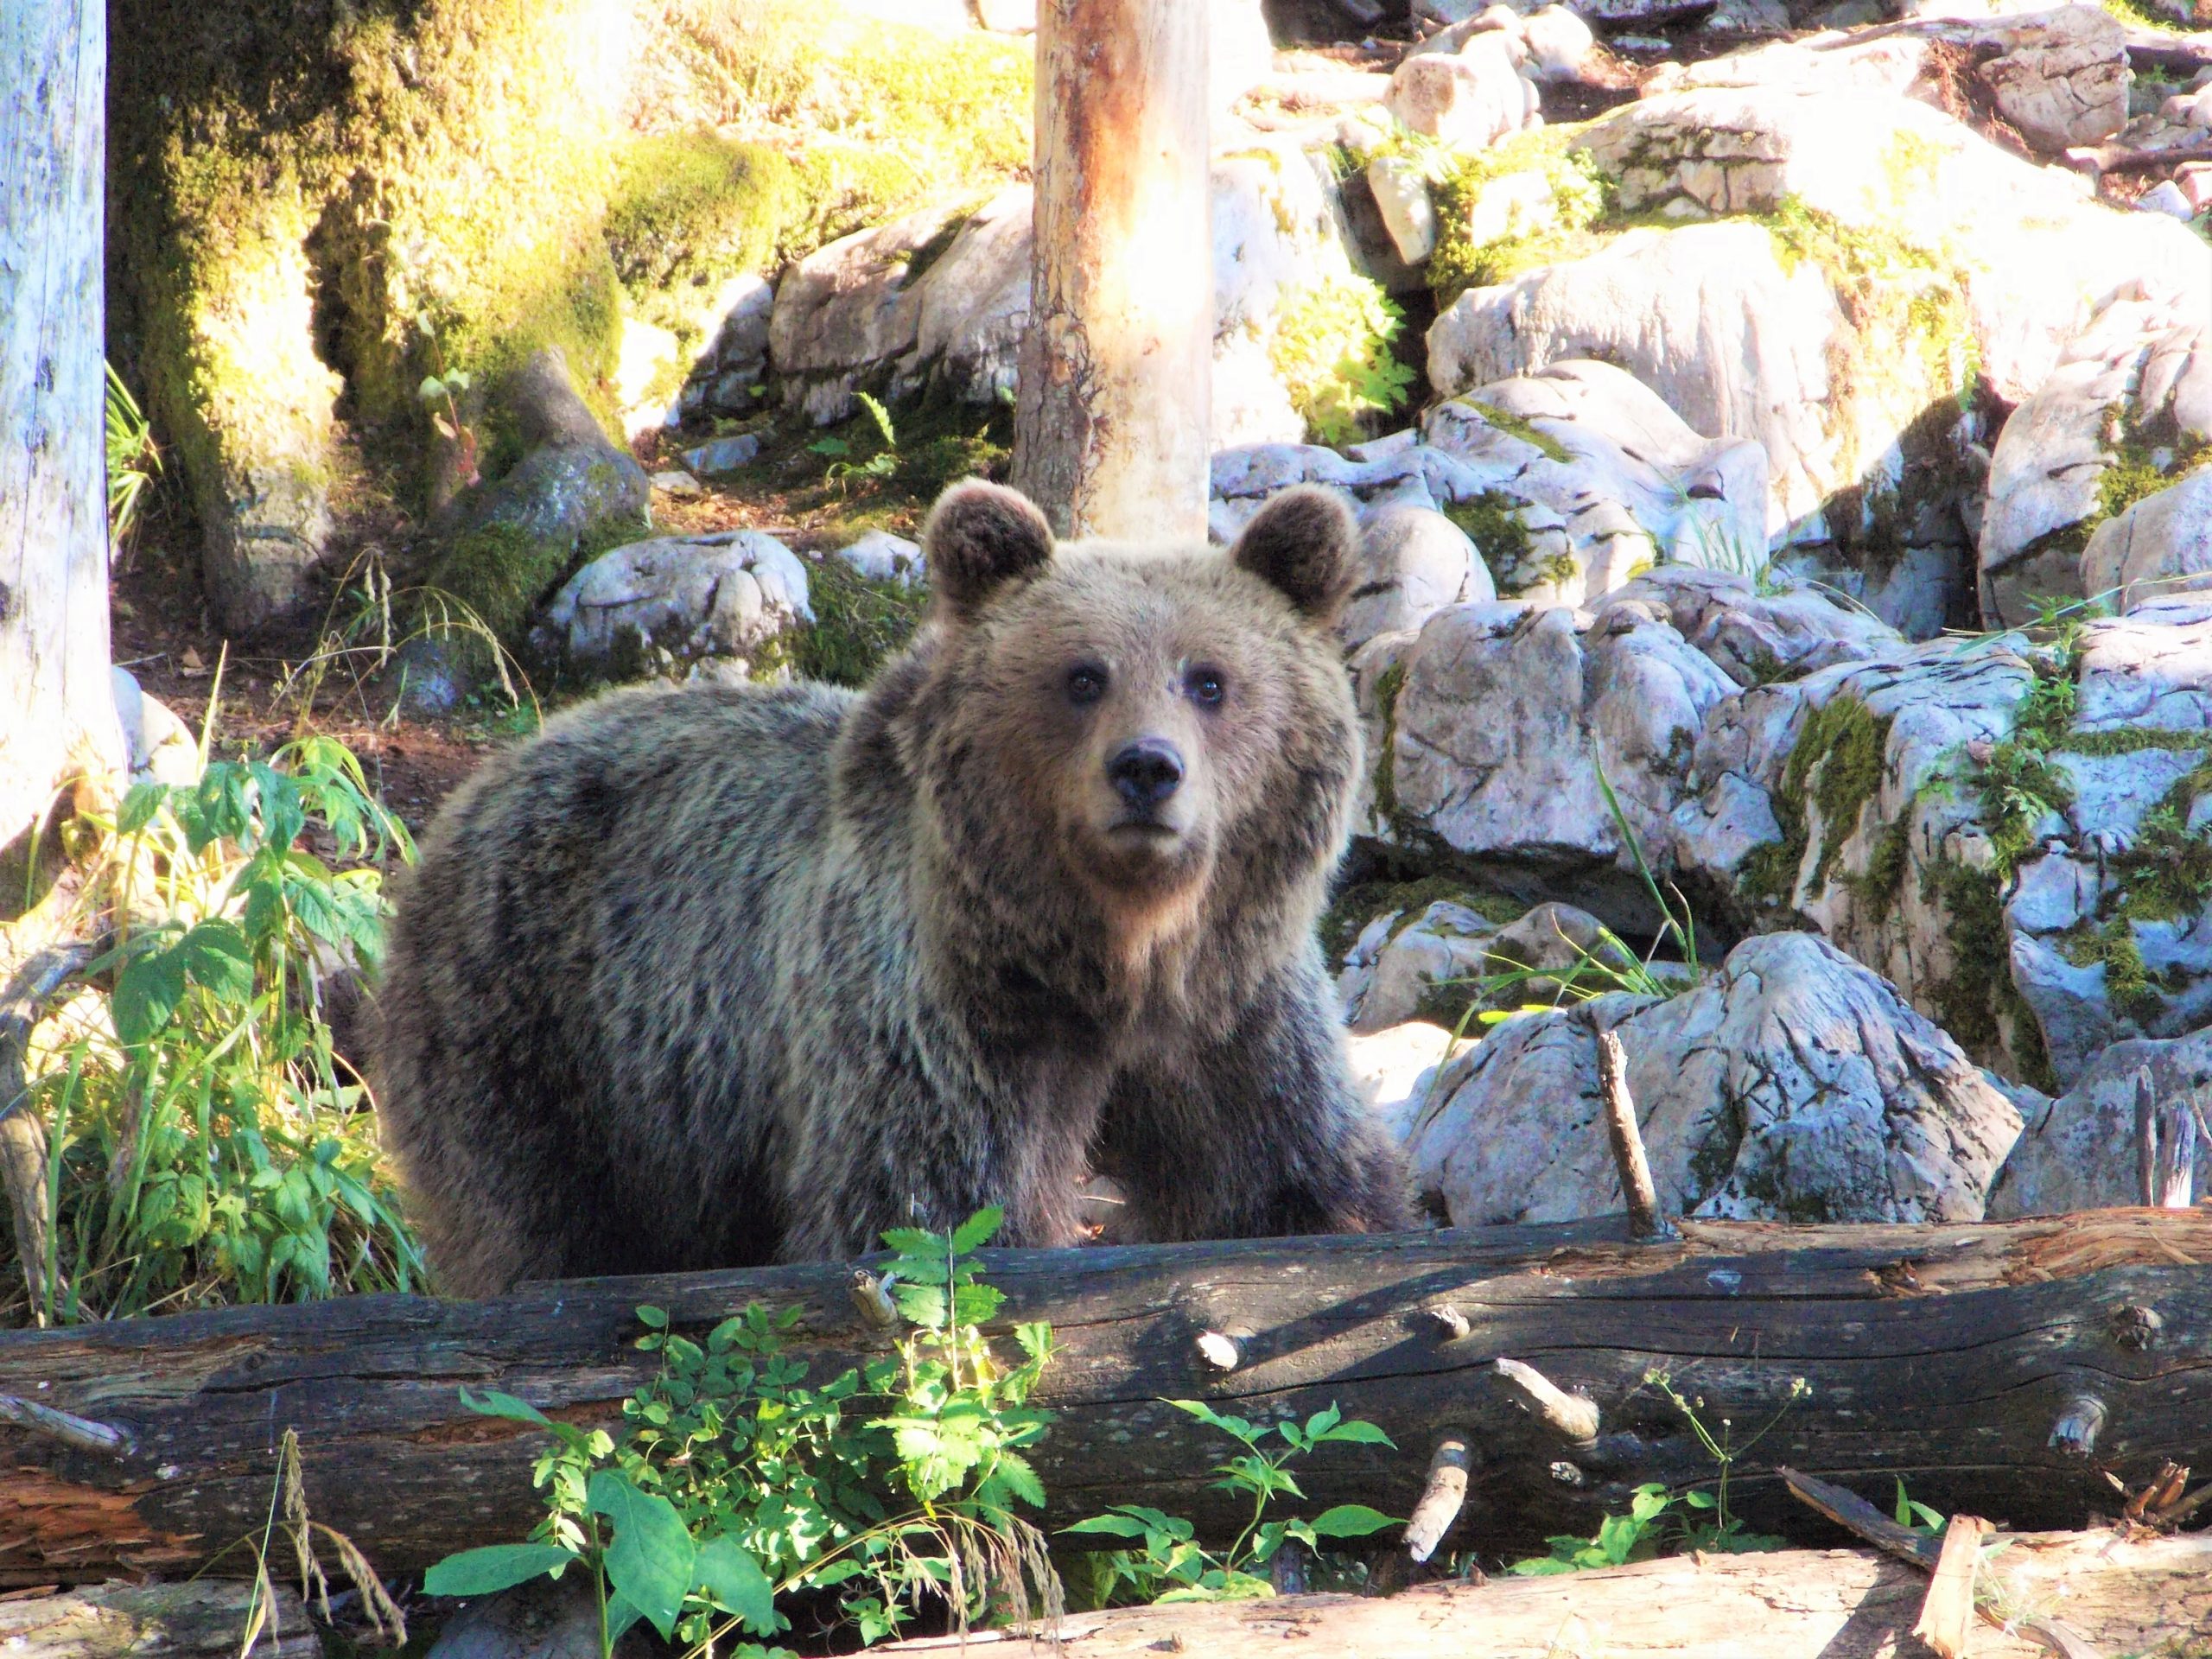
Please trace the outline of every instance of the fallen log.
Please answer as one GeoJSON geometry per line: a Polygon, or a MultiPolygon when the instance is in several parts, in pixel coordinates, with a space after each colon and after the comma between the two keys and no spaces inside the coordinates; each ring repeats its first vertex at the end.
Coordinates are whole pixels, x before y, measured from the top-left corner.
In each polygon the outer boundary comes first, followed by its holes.
{"type": "MultiPolygon", "coordinates": [[[[255,1588],[251,1581],[203,1580],[180,1584],[105,1584],[78,1591],[0,1600],[0,1653],[18,1659],[238,1659],[252,1617],[255,1588]]],[[[321,1659],[322,1646],[296,1592],[280,1584],[262,1618],[251,1650],[254,1659],[321,1659]]]]}
{"type": "MultiPolygon", "coordinates": [[[[1152,1504],[1218,1530],[1243,1518],[1208,1482],[1223,1443],[1162,1399],[1198,1396],[1250,1416],[1310,1414],[1332,1403],[1384,1427],[1396,1446],[1330,1446],[1299,1471],[1314,1507],[1354,1502],[1410,1515],[1443,1434],[1467,1440],[1464,1506],[1440,1548],[1524,1549],[1554,1532],[1588,1533],[1645,1480],[1679,1489],[1716,1473],[1689,1423],[1646,1374],[1662,1370],[1713,1430],[1730,1421],[1737,1440],[1777,1419],[1731,1495],[1757,1525],[1826,1540],[1770,1471],[1777,1464],[1881,1492],[1900,1476],[1917,1499],[2013,1527],[2079,1526],[2172,1462],[2212,1471],[2212,1214],[2118,1209],[2001,1224],[1839,1227],[1683,1222],[1679,1240],[1630,1243],[1624,1220],[1374,1236],[985,1254],[984,1274],[1007,1294],[1002,1321],[1050,1319],[1059,1346],[1039,1397],[1059,1416],[1037,1455],[1054,1528],[1124,1501],[1152,1504]]],[[[286,1427],[298,1431],[308,1506],[395,1575],[470,1545],[520,1538],[542,1512],[527,1476],[542,1433],[466,1411],[457,1389],[502,1388],[569,1421],[608,1422],[655,1363],[632,1349],[643,1303],[696,1332],[753,1300],[801,1310],[791,1348],[822,1381],[893,1340],[855,1303],[849,1267],[820,1266],[540,1285],[482,1304],[389,1295],[0,1335],[0,1392],[77,1420],[71,1435],[0,1421],[0,1583],[43,1583],[194,1567],[264,1523],[286,1427]]]]}
{"type": "MultiPolygon", "coordinates": [[[[1885,1659],[1928,1651],[1910,1636],[1927,1591],[1926,1573],[1863,1551],[1788,1551],[1770,1554],[1687,1556],[1549,1578],[1426,1585],[1388,1599],[1322,1594],[1208,1605],[1180,1605],[1070,1616],[1058,1623],[1057,1648],[1048,1636],[973,1631],[964,1645],[984,1659],[1137,1659],[1172,1651],[1217,1659],[1275,1659],[1302,1637],[1336,1659],[1885,1659]]],[[[2018,1535],[1983,1567],[1981,1589],[1996,1607],[2064,1608],[2068,1626],[2095,1654],[2195,1652],[2212,1623],[2212,1538],[2131,1541],[2101,1533],[2018,1535]]],[[[2024,1659],[2051,1649],[2022,1633],[1982,1626],[1974,1632],[1974,1659],[2024,1659]]],[[[950,1655],[963,1650],[958,1637],[898,1642],[871,1651],[886,1656],[950,1655]]]]}

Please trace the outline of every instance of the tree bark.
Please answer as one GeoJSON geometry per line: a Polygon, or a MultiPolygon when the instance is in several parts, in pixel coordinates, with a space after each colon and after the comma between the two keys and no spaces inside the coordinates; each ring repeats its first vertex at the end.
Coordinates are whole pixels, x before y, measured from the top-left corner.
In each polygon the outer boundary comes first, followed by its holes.
{"type": "MultiPolygon", "coordinates": [[[[1182,1605],[1071,1616],[1060,1621],[1058,1649],[1047,1638],[997,1632],[970,1633],[965,1645],[985,1659],[1143,1659],[1165,1651],[1221,1659],[1271,1659],[1309,1648],[1351,1659],[1891,1659],[1927,1651],[1909,1636],[1929,1586],[1927,1574],[1870,1553],[1796,1550],[1774,1554],[1686,1556],[1549,1578],[1426,1585],[1387,1599],[1328,1594],[1211,1605],[1182,1605]]],[[[2212,1537],[2126,1541],[2103,1532],[2016,1536],[1985,1567],[1980,1584],[2004,1606],[2054,1609],[2099,1654],[2188,1651],[2212,1621],[2212,1537]]],[[[1972,1632],[1974,1659],[2022,1659],[2049,1650],[2026,1636],[1980,1625],[1972,1632]]],[[[960,1652],[960,1638],[947,1637],[888,1644],[874,1653],[916,1656],[960,1652]]]]}
{"type": "MultiPolygon", "coordinates": [[[[2120,1505],[2112,1479],[2140,1485],[2165,1461],[2212,1470],[2212,1211],[2114,1210],[2000,1224],[1837,1227],[1683,1222],[1681,1241],[1631,1244],[1622,1219],[1453,1232],[986,1254],[984,1276],[1007,1294],[1001,1321],[1050,1319],[1058,1347],[1039,1396],[1058,1417],[1034,1457],[1049,1497],[1048,1529],[1128,1501],[1154,1505],[1218,1533],[1247,1518],[1211,1484],[1223,1440],[1162,1401],[1191,1396],[1262,1420],[1339,1408],[1382,1425],[1396,1447],[1332,1445],[1299,1465],[1313,1509],[1352,1501],[1410,1515],[1440,1435],[1457,1430],[1469,1444],[1465,1509],[1440,1548],[1541,1553],[1546,1534],[1592,1531],[1644,1480],[1681,1489],[1717,1472],[1681,1412],[1646,1376],[1664,1370],[1713,1434],[1769,1432],[1731,1478],[1731,1500],[1757,1525],[1815,1542],[1836,1536],[1785,1493],[1776,1465],[1857,1485],[1887,1503],[1897,1476],[1919,1501],[2015,1527],[2075,1526],[2120,1505]],[[1516,1359],[1596,1411],[1538,1410],[1528,1378],[1498,1371],[1499,1357],[1516,1359]],[[1227,1371],[1200,1354],[1205,1332],[1246,1332],[1227,1371]]],[[[29,1428],[0,1427],[0,1584],[193,1567],[264,1522],[285,1427],[299,1432],[309,1508],[395,1574],[461,1548],[520,1538],[543,1511],[528,1478],[542,1435],[462,1408],[457,1389],[501,1388],[575,1422],[608,1423],[655,1363],[632,1349],[644,1303],[696,1332],[752,1301],[801,1309],[791,1349],[821,1382],[893,1339],[862,1318],[845,1266],[818,1266],[543,1285],[481,1304],[389,1296],[196,1313],[0,1337],[0,1392],[87,1420],[77,1446],[29,1428]]]]}
{"type": "Polygon", "coordinates": [[[1207,505],[1213,287],[1210,227],[1208,6],[1188,0],[1043,0],[1038,16],[1032,320],[1021,349],[1013,482],[1046,511],[1058,534],[1203,541],[1207,505]]]}
{"type": "MultiPolygon", "coordinates": [[[[0,1603],[0,1650],[13,1659],[140,1659],[153,1654],[162,1659],[238,1659],[251,1612],[253,1587],[251,1581],[203,1580],[187,1583],[139,1585],[112,1583],[70,1592],[0,1603]]],[[[321,1645],[296,1594],[279,1584],[276,1587],[269,1618],[251,1649],[253,1659],[321,1659],[321,1645]]]]}
{"type": "Polygon", "coordinates": [[[44,814],[57,787],[73,776],[113,766],[121,753],[110,681],[104,462],[103,226],[105,21],[100,0],[10,0],[0,8],[0,848],[16,840],[44,814]]]}

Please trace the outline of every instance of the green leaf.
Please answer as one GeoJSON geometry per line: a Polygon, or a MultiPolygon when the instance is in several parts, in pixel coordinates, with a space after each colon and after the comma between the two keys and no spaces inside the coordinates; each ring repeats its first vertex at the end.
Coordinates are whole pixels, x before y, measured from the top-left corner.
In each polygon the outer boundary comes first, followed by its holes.
{"type": "Polygon", "coordinates": [[[1368,1506],[1358,1504],[1343,1504],[1331,1508],[1312,1520],[1309,1525],[1316,1535],[1332,1537],[1351,1537],[1363,1536],[1400,1522],[1368,1506]]]}
{"type": "Polygon", "coordinates": [[[996,1233],[1003,1221],[1002,1206],[992,1205],[980,1210],[952,1232],[950,1243],[952,1252],[957,1255],[964,1255],[979,1248],[996,1233]]]}
{"type": "Polygon", "coordinates": [[[472,1548],[448,1556],[428,1570],[423,1581],[424,1593],[436,1596],[470,1597],[488,1594],[525,1582],[563,1567],[576,1559],[569,1551],[550,1544],[510,1544],[472,1548]]]}
{"type": "Polygon", "coordinates": [[[183,995],[186,975],[184,959],[170,946],[151,951],[128,964],[118,976],[111,1000],[111,1011],[118,1039],[127,1046],[137,1046],[150,1039],[168,1023],[183,995]]]}
{"type": "Polygon", "coordinates": [[[610,1520],[616,1531],[604,1557],[610,1584],[642,1612],[665,1640],[670,1638],[684,1596],[695,1581],[696,1548],[680,1516],[666,1498],[640,1491],[629,1478],[610,1469],[594,1472],[587,1490],[587,1509],[610,1520]]]}
{"type": "Polygon", "coordinates": [[[134,785],[127,793],[118,812],[117,823],[118,834],[124,836],[132,836],[143,831],[158,813],[169,793],[168,785],[150,782],[134,785]]]}
{"type": "Polygon", "coordinates": [[[920,1229],[900,1227],[886,1230],[881,1236],[887,1248],[906,1256],[930,1258],[941,1258],[945,1253],[945,1241],[938,1236],[920,1229]]]}
{"type": "Polygon", "coordinates": [[[726,1611],[741,1618],[750,1634],[772,1635],[778,1626],[772,1584],[754,1557],[728,1536],[715,1538],[698,1549],[696,1566],[696,1580],[726,1611]]]}
{"type": "Polygon", "coordinates": [[[1131,1538],[1142,1537],[1147,1529],[1145,1523],[1133,1516],[1116,1514],[1106,1514],[1090,1517],[1061,1529],[1064,1533],[1102,1535],[1131,1538]]]}
{"type": "Polygon", "coordinates": [[[1352,1420],[1340,1423],[1314,1437],[1318,1441],[1380,1445],[1395,1448],[1395,1444],[1384,1431],[1373,1423],[1360,1420],[1352,1420]]]}
{"type": "Polygon", "coordinates": [[[555,1426],[548,1417],[536,1408],[512,1395],[496,1389],[487,1390],[480,1396],[472,1395],[465,1385],[459,1389],[460,1399],[465,1408],[480,1414],[551,1427],[555,1426]]]}
{"type": "Polygon", "coordinates": [[[224,919],[210,919],[199,922],[173,946],[188,978],[221,1001],[234,1005],[250,1000],[254,988],[252,950],[244,934],[234,924],[224,919]]]}

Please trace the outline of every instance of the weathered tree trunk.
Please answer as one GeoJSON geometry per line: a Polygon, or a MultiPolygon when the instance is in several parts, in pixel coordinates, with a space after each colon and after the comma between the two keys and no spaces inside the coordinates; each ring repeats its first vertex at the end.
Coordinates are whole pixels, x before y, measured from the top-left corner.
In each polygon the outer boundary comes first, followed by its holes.
{"type": "Polygon", "coordinates": [[[0,8],[0,848],[29,830],[69,776],[113,764],[120,748],[110,682],[104,464],[103,226],[105,21],[100,0],[10,0],[0,8]]]}
{"type": "MultiPolygon", "coordinates": [[[[0,1603],[0,1650],[13,1659],[137,1659],[154,1654],[163,1659],[237,1659],[253,1612],[253,1585],[249,1581],[204,1580],[184,1583],[143,1585],[111,1583],[69,1592],[0,1603]]],[[[296,1592],[279,1585],[251,1650],[255,1659],[320,1659],[321,1645],[296,1592]]]]}
{"type": "MultiPolygon", "coordinates": [[[[995,1632],[970,1634],[966,1646],[992,1659],[1139,1659],[1167,1650],[1215,1659],[1271,1659],[1310,1649],[1349,1659],[1884,1659],[1928,1651],[1910,1637],[1929,1583],[1926,1574],[1872,1554],[1837,1551],[1681,1557],[1553,1578],[1425,1586],[1389,1599],[1320,1595],[1212,1605],[1174,1605],[1068,1617],[1059,1624],[1060,1642],[995,1632]]],[[[2097,1654],[2191,1651],[2212,1622],[2212,1537],[2127,1541],[2097,1533],[2018,1536],[1986,1565],[1981,1586],[2015,1616],[2052,1611],[2097,1654]]],[[[1974,1659],[2021,1659],[2049,1649],[2029,1637],[1982,1625],[1972,1636],[1974,1659]]],[[[874,1652],[889,1655],[955,1654],[960,1639],[949,1637],[891,1644],[874,1652]]]]}
{"type": "Polygon", "coordinates": [[[1203,540],[1205,532],[1213,289],[1211,247],[1208,135],[1208,5],[1187,0],[1043,0],[1038,16],[1032,321],[1020,358],[1013,481],[1044,509],[1060,534],[1203,540]]]}
{"type": "MultiPolygon", "coordinates": [[[[1815,1541],[1832,1535],[1783,1491],[1774,1465],[1840,1478],[1886,1501],[1893,1473],[1922,1501],[2018,1527],[2073,1526],[2120,1503],[2108,1478],[2143,1483],[2166,1460],[2212,1470],[2212,1212],[2118,1210],[1994,1225],[1834,1227],[1685,1222],[1681,1241],[1630,1243],[1622,1221],[1405,1235],[989,1254],[985,1274],[1007,1294],[1004,1321],[1050,1319],[1059,1347],[1040,1394],[1058,1417],[1036,1456],[1055,1527],[1124,1501],[1153,1504],[1220,1531],[1245,1518],[1209,1484],[1223,1441],[1162,1400],[1192,1396],[1262,1418],[1340,1408],[1382,1425],[1396,1446],[1329,1446],[1299,1470],[1314,1506],[1362,1501],[1401,1516],[1412,1511],[1440,1437],[1456,1430],[1467,1442],[1465,1509],[1441,1547],[1522,1550],[1555,1531],[1590,1532],[1643,1480],[1683,1487],[1716,1472],[1681,1412],[1646,1376],[1663,1370],[1716,1434],[1726,1420],[1738,1442],[1778,1418],[1732,1482],[1732,1497],[1756,1522],[1815,1541]]],[[[825,1266],[549,1284],[480,1304],[391,1296],[201,1313],[0,1337],[0,1393],[91,1420],[73,1445],[34,1427],[0,1430],[0,1584],[188,1567],[263,1523],[285,1427],[299,1432],[309,1507],[394,1573],[474,1544],[519,1538],[541,1512],[527,1476],[540,1435],[463,1409],[456,1389],[499,1387],[574,1421],[607,1422],[654,1363],[630,1349],[642,1303],[696,1331],[752,1301],[802,1309],[792,1346],[820,1381],[889,1343],[856,1309],[847,1268],[825,1266]]]]}

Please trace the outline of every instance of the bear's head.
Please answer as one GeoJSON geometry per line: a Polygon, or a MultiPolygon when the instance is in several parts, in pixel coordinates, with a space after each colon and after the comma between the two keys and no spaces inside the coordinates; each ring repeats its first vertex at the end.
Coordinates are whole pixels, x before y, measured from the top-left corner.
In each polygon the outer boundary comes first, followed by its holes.
{"type": "Polygon", "coordinates": [[[1084,541],[1057,545],[1043,514],[1013,491],[974,480],[950,489],[932,511],[924,537],[936,613],[901,743],[944,858],[1027,914],[1065,894],[1134,946],[1206,920],[1309,929],[1344,840],[1361,752],[1355,705],[1331,626],[1355,579],[1357,531],[1344,504],[1326,490],[1299,487],[1273,498],[1230,550],[1084,541]]]}

